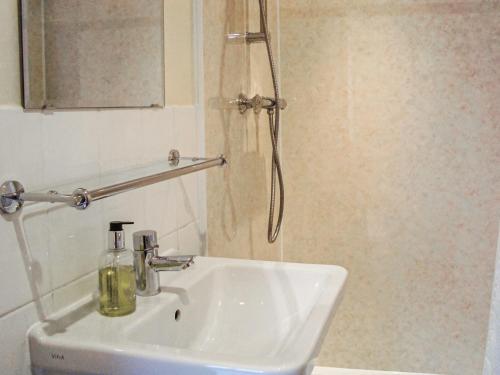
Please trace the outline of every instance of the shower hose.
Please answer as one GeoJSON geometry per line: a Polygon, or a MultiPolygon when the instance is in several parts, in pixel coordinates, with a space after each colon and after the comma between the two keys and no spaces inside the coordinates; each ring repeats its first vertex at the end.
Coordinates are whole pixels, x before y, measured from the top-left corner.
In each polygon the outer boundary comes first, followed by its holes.
{"type": "Polygon", "coordinates": [[[274,107],[267,110],[269,121],[270,134],[272,146],[272,163],[270,203],[268,227],[268,243],[274,243],[279,235],[282,224],[284,209],[284,184],[281,164],[279,152],[280,113],[280,93],[276,67],[271,46],[267,21],[265,13],[265,7],[264,0],[259,0],[260,16],[265,38],[265,42],[271,73],[273,85],[275,101],[274,107]],[[279,210],[276,225],[274,225],[276,202],[276,182],[278,182],[279,190],[279,210]]]}

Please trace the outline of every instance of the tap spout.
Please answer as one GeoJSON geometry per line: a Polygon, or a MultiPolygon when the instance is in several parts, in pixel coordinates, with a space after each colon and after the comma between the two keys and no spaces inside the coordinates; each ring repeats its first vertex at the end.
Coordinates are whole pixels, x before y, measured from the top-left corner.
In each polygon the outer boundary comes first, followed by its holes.
{"type": "Polygon", "coordinates": [[[162,271],[176,271],[183,270],[191,266],[194,262],[195,255],[191,255],[187,256],[164,256],[166,257],[159,256],[155,256],[151,257],[149,261],[149,265],[153,270],[157,272],[162,271]]]}

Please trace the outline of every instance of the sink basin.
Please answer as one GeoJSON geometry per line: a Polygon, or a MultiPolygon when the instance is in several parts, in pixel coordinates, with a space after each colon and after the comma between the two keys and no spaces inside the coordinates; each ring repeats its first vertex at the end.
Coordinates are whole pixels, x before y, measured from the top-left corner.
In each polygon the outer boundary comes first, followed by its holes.
{"type": "Polygon", "coordinates": [[[192,267],[183,272],[161,273],[162,294],[152,297],[138,297],[136,312],[128,316],[116,318],[105,317],[96,312],[92,301],[88,300],[77,308],[48,322],[39,323],[30,330],[29,337],[32,365],[41,374],[157,375],[269,374],[303,375],[311,372],[322,341],[341,296],[347,273],[345,269],[335,266],[283,263],[203,257],[198,257],[192,267]]]}

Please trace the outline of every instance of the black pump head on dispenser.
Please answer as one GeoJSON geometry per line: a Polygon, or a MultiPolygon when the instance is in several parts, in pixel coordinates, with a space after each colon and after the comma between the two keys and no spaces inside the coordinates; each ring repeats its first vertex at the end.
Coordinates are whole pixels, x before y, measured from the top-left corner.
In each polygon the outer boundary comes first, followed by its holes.
{"type": "Polygon", "coordinates": [[[109,227],[109,231],[123,231],[123,225],[127,225],[134,224],[134,222],[128,221],[111,221],[109,227]]]}

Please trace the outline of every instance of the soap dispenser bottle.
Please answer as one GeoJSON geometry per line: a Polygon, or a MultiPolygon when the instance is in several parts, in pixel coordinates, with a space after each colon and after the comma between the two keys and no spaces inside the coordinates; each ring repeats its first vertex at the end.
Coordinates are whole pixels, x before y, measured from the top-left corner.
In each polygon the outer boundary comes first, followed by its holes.
{"type": "Polygon", "coordinates": [[[135,276],[133,262],[133,252],[125,247],[125,238],[123,229],[123,225],[130,224],[134,222],[128,222],[112,221],[109,226],[108,241],[109,245],[107,250],[102,253],[99,264],[99,312],[106,316],[114,317],[127,315],[135,311],[136,307],[136,293],[135,276]]]}

